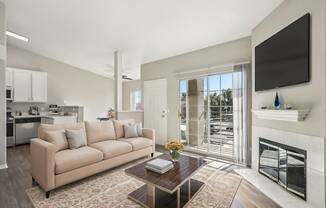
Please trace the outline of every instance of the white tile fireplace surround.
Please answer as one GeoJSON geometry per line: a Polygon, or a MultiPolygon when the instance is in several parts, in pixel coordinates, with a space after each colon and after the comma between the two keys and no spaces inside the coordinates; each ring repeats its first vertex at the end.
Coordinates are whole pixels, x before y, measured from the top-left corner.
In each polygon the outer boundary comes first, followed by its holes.
{"type": "Polygon", "coordinates": [[[283,207],[297,207],[295,208],[308,207],[321,208],[325,207],[325,173],[324,169],[325,161],[325,142],[324,138],[299,134],[290,132],[277,130],[263,127],[253,126],[252,129],[252,169],[245,169],[237,171],[240,174],[276,202],[283,207]],[[307,202],[301,199],[288,192],[277,184],[266,177],[258,173],[259,143],[259,137],[267,139],[276,142],[302,149],[307,151],[306,175],[307,187],[306,185],[307,202]]]}

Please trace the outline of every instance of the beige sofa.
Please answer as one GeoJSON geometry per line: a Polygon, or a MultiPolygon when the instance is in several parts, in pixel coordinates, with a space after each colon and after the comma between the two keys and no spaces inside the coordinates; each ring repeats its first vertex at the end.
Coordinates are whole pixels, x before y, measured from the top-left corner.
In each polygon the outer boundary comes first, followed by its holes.
{"type": "Polygon", "coordinates": [[[155,151],[155,132],[151,129],[142,129],[143,137],[129,138],[124,138],[123,121],[109,121],[107,122],[89,122],[73,124],[67,124],[49,125],[41,124],[39,128],[38,138],[32,139],[30,147],[31,159],[31,171],[33,182],[41,186],[46,193],[46,197],[48,198],[51,190],[64,185],[120,165],[148,155],[152,156],[155,151]],[[87,145],[76,149],[70,149],[64,144],[59,144],[65,148],[57,149],[58,143],[48,142],[46,136],[49,131],[63,130],[68,129],[74,130],[81,129],[85,132],[87,140],[87,145]]]}

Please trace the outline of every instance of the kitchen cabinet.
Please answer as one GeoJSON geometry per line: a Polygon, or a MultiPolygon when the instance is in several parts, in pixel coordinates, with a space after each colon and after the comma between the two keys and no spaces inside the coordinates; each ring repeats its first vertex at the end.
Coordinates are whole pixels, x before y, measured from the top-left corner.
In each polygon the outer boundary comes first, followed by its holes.
{"type": "Polygon", "coordinates": [[[28,70],[14,69],[13,72],[13,94],[14,94],[13,98],[13,102],[38,103],[46,103],[47,101],[47,73],[45,72],[32,71],[28,70]]]}
{"type": "Polygon", "coordinates": [[[13,71],[9,69],[6,69],[5,73],[5,77],[6,87],[13,87],[13,71]]]}
{"type": "Polygon", "coordinates": [[[31,81],[31,71],[23,70],[15,70],[13,73],[13,95],[14,93],[13,100],[15,102],[32,102],[31,81]]]}
{"type": "Polygon", "coordinates": [[[43,72],[32,72],[32,100],[35,102],[47,102],[47,73],[43,72]]]}

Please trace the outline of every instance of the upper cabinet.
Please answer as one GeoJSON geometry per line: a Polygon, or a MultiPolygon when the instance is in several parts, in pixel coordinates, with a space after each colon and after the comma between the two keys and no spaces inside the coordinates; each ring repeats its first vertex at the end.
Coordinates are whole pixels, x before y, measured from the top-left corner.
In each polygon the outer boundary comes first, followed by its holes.
{"type": "Polygon", "coordinates": [[[31,71],[23,70],[14,70],[13,73],[13,102],[32,102],[31,82],[31,71]]]}
{"type": "Polygon", "coordinates": [[[13,87],[13,71],[9,69],[7,69],[5,74],[6,86],[7,87],[13,87]]]}
{"type": "Polygon", "coordinates": [[[46,72],[42,72],[26,70],[16,69],[12,69],[12,73],[13,93],[13,102],[24,102],[31,103],[35,102],[40,103],[46,103],[47,101],[47,74],[46,72]]]}
{"type": "Polygon", "coordinates": [[[32,98],[34,102],[47,102],[47,73],[43,72],[32,72],[32,98]]]}

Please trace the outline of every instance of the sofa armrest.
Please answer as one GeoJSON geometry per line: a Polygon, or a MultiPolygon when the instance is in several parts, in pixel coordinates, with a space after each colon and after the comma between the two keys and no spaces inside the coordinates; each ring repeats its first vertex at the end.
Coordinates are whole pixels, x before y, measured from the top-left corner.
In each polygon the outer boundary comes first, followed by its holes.
{"type": "Polygon", "coordinates": [[[143,136],[147,138],[152,140],[153,143],[152,148],[152,153],[156,152],[155,151],[155,131],[154,129],[144,128],[142,129],[143,135],[143,136]]]}
{"type": "Polygon", "coordinates": [[[32,173],[31,171],[32,176],[45,191],[47,191],[51,190],[55,188],[55,156],[56,152],[55,145],[45,141],[38,138],[36,138],[31,140],[30,148],[31,160],[31,167],[32,173]]]}
{"type": "Polygon", "coordinates": [[[151,139],[155,141],[155,130],[154,129],[144,128],[143,127],[142,132],[144,137],[151,139]]]}

